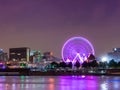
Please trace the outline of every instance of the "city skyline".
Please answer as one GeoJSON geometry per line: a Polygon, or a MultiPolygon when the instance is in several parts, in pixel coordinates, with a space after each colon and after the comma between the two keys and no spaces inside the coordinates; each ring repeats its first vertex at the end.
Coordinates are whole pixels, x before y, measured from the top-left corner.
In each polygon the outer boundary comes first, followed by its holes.
{"type": "Polygon", "coordinates": [[[4,49],[4,51],[8,52],[9,48],[20,47],[29,47],[34,50],[39,50],[42,52],[50,51],[54,52],[54,56],[61,58],[61,50],[64,43],[70,38],[76,36],[80,36],[88,39],[93,45],[95,49],[95,55],[98,56],[110,51],[112,51],[112,48],[116,47],[120,48],[120,40],[119,42],[120,34],[120,25],[119,27],[120,19],[120,1],[118,0],[106,0],[90,0],[92,1],[86,0],[75,0],[77,1],[69,0],[58,0],[59,1],[53,0],[42,0],[38,1],[28,0],[23,1],[19,0],[14,0],[12,1],[7,0],[3,1],[0,1],[0,9],[1,13],[0,18],[0,29],[1,33],[0,34],[0,39],[1,43],[0,48],[4,49]]]}

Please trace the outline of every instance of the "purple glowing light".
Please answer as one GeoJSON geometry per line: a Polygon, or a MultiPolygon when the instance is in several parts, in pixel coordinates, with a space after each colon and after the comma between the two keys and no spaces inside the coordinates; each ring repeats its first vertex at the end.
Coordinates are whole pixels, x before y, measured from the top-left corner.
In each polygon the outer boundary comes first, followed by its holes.
{"type": "Polygon", "coordinates": [[[62,53],[62,57],[64,62],[70,62],[71,60],[72,63],[76,63],[74,62],[79,61],[81,63],[85,62],[83,61],[86,60],[89,55],[89,54],[93,54],[94,55],[95,54],[93,46],[88,40],[82,37],[73,37],[71,38],[65,42],[64,46],[63,44],[62,53]]]}

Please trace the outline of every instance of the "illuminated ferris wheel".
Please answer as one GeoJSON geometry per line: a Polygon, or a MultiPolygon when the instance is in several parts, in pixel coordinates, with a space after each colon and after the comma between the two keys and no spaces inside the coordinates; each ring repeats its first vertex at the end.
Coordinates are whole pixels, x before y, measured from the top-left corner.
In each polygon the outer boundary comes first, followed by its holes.
{"type": "Polygon", "coordinates": [[[85,62],[83,61],[87,59],[88,55],[93,54],[94,55],[95,54],[93,46],[88,40],[82,37],[73,37],[71,38],[65,42],[62,48],[62,53],[61,51],[63,61],[65,62],[69,62],[76,63],[74,62],[79,61],[81,63],[85,62]]]}

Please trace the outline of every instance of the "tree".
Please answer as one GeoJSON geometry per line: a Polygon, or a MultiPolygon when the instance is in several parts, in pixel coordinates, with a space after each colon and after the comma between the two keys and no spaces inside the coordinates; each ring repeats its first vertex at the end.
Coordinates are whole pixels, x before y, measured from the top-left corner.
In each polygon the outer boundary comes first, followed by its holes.
{"type": "Polygon", "coordinates": [[[108,66],[109,64],[109,67],[117,67],[117,62],[113,61],[115,60],[113,59],[109,62],[108,66]]]}
{"type": "Polygon", "coordinates": [[[67,66],[65,62],[60,62],[59,67],[64,67],[65,68],[67,66]]]}
{"type": "Polygon", "coordinates": [[[87,68],[89,66],[87,61],[85,61],[82,63],[82,67],[87,68]]]}
{"type": "Polygon", "coordinates": [[[88,58],[88,60],[95,60],[95,56],[92,54],[90,54],[88,58]]]}
{"type": "Polygon", "coordinates": [[[69,62],[67,65],[67,67],[72,68],[72,62],[69,62]]]}
{"type": "Polygon", "coordinates": [[[120,69],[120,60],[117,65],[120,69]]]}
{"type": "Polygon", "coordinates": [[[55,68],[56,67],[58,67],[58,63],[54,62],[53,63],[52,61],[51,66],[55,68]]]}
{"type": "Polygon", "coordinates": [[[78,69],[80,66],[80,64],[78,60],[75,64],[75,65],[78,69]]]}
{"type": "Polygon", "coordinates": [[[106,68],[107,64],[108,66],[107,62],[99,62],[98,66],[100,67],[98,68],[106,68]]]}
{"type": "Polygon", "coordinates": [[[92,60],[94,61],[90,62],[90,66],[93,67],[97,67],[98,65],[97,61],[96,60],[92,60]]]}

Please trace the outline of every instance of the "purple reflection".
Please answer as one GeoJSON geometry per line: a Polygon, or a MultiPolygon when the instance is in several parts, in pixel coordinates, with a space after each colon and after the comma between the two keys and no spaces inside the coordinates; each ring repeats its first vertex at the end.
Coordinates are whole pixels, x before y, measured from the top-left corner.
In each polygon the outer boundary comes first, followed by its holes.
{"type": "Polygon", "coordinates": [[[25,77],[17,76],[10,76],[0,77],[0,90],[119,90],[120,86],[119,84],[120,79],[119,75],[118,77],[116,76],[88,76],[82,75],[80,76],[23,76],[25,77]]]}
{"type": "Polygon", "coordinates": [[[97,90],[97,83],[98,81],[96,77],[89,76],[85,76],[83,75],[81,76],[73,76],[72,77],[70,76],[65,77],[67,76],[63,77],[65,76],[61,77],[60,78],[61,82],[60,80],[61,88],[60,90],[97,90]]]}

